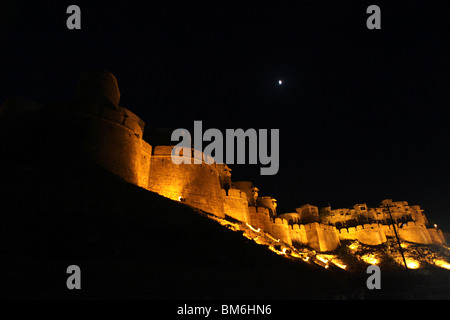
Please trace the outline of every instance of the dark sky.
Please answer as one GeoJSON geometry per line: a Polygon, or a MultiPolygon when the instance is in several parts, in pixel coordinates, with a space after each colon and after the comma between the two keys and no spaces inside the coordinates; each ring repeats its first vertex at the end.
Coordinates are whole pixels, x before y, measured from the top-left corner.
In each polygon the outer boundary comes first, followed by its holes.
{"type": "Polygon", "coordinates": [[[271,195],[278,199],[280,212],[288,212],[305,202],[320,206],[345,207],[364,202],[373,206],[383,199],[405,200],[423,206],[429,217],[450,227],[449,112],[450,31],[447,11],[436,2],[388,1],[229,1],[145,1],[141,3],[129,1],[38,1],[28,3],[17,1],[2,1],[0,15],[1,101],[10,96],[20,96],[44,103],[70,98],[81,72],[90,68],[105,68],[117,76],[122,96],[121,105],[133,111],[147,123],[147,128],[191,128],[194,120],[202,120],[204,128],[234,129],[239,128],[280,128],[280,171],[275,176],[259,176],[259,166],[232,165],[234,180],[252,180],[261,190],[261,195],[271,195]],[[81,7],[82,30],[68,30],[66,9],[72,3],[81,7]],[[373,3],[381,7],[381,30],[368,30],[366,8],[373,3]],[[278,79],[285,83],[278,87],[278,79]]]}

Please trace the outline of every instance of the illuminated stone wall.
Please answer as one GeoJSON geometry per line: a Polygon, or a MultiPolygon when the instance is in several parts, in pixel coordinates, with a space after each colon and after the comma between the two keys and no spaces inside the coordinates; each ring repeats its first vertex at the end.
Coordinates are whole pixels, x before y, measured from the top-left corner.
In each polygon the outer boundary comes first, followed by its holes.
{"type": "Polygon", "coordinates": [[[433,243],[433,242],[429,233],[425,226],[421,224],[417,224],[414,222],[409,222],[397,229],[400,239],[411,242],[425,244],[429,244],[433,243]]]}
{"type": "Polygon", "coordinates": [[[291,245],[292,245],[292,243],[290,235],[290,229],[288,225],[288,221],[284,219],[279,218],[275,218],[274,223],[271,224],[271,232],[272,236],[291,245]]]}
{"type": "Polygon", "coordinates": [[[139,183],[138,185],[142,187],[147,189],[148,187],[149,178],[151,161],[152,147],[151,145],[146,142],[147,141],[142,140],[141,149],[140,167],[139,176],[139,183]]]}
{"type": "Polygon", "coordinates": [[[37,135],[40,137],[37,142],[42,153],[50,156],[55,154],[62,159],[69,157],[72,161],[94,163],[117,175],[128,182],[143,187],[147,187],[146,178],[150,169],[150,160],[151,146],[142,139],[144,124],[139,118],[123,107],[118,106],[116,110],[110,109],[94,104],[81,105],[71,102],[63,102],[46,106],[39,115],[37,135]]]}
{"type": "Polygon", "coordinates": [[[315,222],[314,223],[306,224],[305,227],[307,241],[307,245],[312,248],[318,251],[330,251],[334,250],[340,246],[340,242],[337,230],[334,226],[326,225],[315,222]]]}
{"type": "Polygon", "coordinates": [[[213,214],[219,217],[224,217],[224,201],[219,181],[219,176],[214,163],[210,165],[202,161],[202,164],[193,164],[194,155],[182,155],[192,159],[192,164],[186,164],[182,163],[177,165],[172,162],[171,156],[172,146],[155,146],[151,159],[148,189],[173,200],[181,201],[189,205],[213,214]]]}
{"type": "Polygon", "coordinates": [[[323,252],[326,251],[332,251],[340,246],[340,242],[338,232],[334,226],[325,225],[316,222],[307,224],[297,224],[289,225],[287,220],[279,218],[275,218],[274,222],[272,225],[272,235],[281,240],[293,245],[305,245],[310,247],[317,251],[323,252]]]}
{"type": "Polygon", "coordinates": [[[226,195],[226,191],[222,188],[222,192],[224,199],[224,211],[225,215],[229,216],[235,219],[246,223],[250,223],[249,210],[248,204],[247,197],[246,193],[238,189],[228,189],[228,195],[226,195]]]}
{"type": "Polygon", "coordinates": [[[250,221],[249,224],[256,228],[260,228],[262,230],[266,232],[271,232],[271,221],[269,211],[267,208],[263,207],[250,207],[252,206],[248,207],[249,213],[249,217],[250,221]]]}
{"type": "Polygon", "coordinates": [[[59,118],[58,124],[64,128],[56,133],[66,139],[66,144],[72,148],[72,152],[85,160],[93,162],[118,175],[128,182],[141,186],[146,187],[150,161],[151,146],[142,140],[145,123],[131,111],[119,105],[120,95],[117,79],[112,73],[102,70],[90,70],[83,73],[75,91],[73,98],[69,102],[57,104],[46,107],[43,113],[46,119],[59,118]]]}
{"type": "Polygon", "coordinates": [[[379,224],[374,223],[370,224],[359,225],[355,227],[343,228],[338,230],[340,240],[358,240],[363,243],[369,245],[379,245],[387,241],[387,239],[383,229],[379,224]]]}
{"type": "Polygon", "coordinates": [[[293,245],[298,244],[303,245],[307,245],[307,239],[305,226],[301,224],[294,224],[289,226],[290,237],[293,245]]]}
{"type": "Polygon", "coordinates": [[[80,150],[84,157],[114,173],[121,177],[128,182],[144,187],[150,168],[149,150],[151,153],[151,146],[142,140],[143,129],[132,119],[125,117],[124,108],[122,108],[118,111],[107,109],[100,109],[97,117],[92,113],[79,113],[71,115],[69,121],[78,134],[70,134],[69,142],[72,146],[79,145],[82,150],[80,150]]]}
{"type": "Polygon", "coordinates": [[[434,228],[428,228],[427,230],[431,238],[433,244],[446,244],[446,240],[442,230],[434,228]]]}

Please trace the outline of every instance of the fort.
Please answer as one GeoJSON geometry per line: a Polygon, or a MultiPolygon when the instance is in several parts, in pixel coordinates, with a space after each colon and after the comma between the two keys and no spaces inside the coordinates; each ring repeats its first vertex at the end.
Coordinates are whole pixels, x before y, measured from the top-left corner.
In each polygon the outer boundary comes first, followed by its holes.
{"type": "Polygon", "coordinates": [[[230,168],[225,164],[215,162],[201,151],[184,147],[178,155],[187,159],[176,165],[171,158],[174,146],[162,145],[152,146],[143,139],[145,123],[131,111],[119,105],[120,93],[117,80],[114,75],[106,71],[90,71],[83,74],[71,100],[44,105],[21,99],[7,99],[0,109],[0,119],[11,127],[20,127],[23,115],[33,118],[33,125],[19,136],[10,130],[1,130],[0,137],[5,144],[18,144],[19,139],[32,139],[33,133],[39,132],[53,137],[47,140],[40,138],[39,148],[58,148],[87,161],[92,161],[128,182],[171,199],[209,213],[219,218],[247,223],[252,229],[264,231],[277,240],[292,246],[306,246],[320,252],[332,251],[338,248],[343,240],[356,240],[368,245],[378,245],[386,242],[388,237],[394,237],[394,226],[402,240],[422,244],[445,244],[445,239],[441,230],[429,224],[423,210],[417,205],[410,205],[405,201],[383,200],[378,207],[370,208],[364,203],[356,204],[351,208],[333,209],[329,207],[322,208],[309,204],[300,205],[294,212],[277,213],[277,200],[269,196],[259,197],[259,189],[251,181],[233,181],[230,168]],[[54,131],[58,132],[59,140],[54,140],[54,131]]]}

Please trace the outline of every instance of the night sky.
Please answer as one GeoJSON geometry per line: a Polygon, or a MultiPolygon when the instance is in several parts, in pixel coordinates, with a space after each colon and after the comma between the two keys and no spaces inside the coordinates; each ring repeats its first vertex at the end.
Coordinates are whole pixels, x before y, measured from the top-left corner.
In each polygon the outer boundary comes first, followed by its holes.
{"type": "Polygon", "coordinates": [[[232,165],[233,180],[251,180],[261,189],[260,195],[270,195],[279,200],[279,212],[290,212],[306,202],[319,206],[346,207],[365,202],[374,207],[385,197],[422,205],[429,217],[450,232],[449,108],[450,38],[447,11],[436,2],[388,1],[298,1],[289,3],[282,1],[182,1],[145,1],[140,4],[132,1],[38,1],[31,3],[6,0],[0,4],[1,81],[0,100],[14,95],[45,103],[69,99],[83,70],[94,68],[108,69],[117,76],[121,93],[121,105],[133,111],[146,122],[146,128],[191,128],[194,120],[202,120],[204,129],[275,128],[280,129],[280,170],[275,176],[259,176],[260,165],[232,165]],[[66,8],[73,3],[81,7],[81,30],[68,30],[66,8]],[[375,4],[381,7],[381,30],[367,30],[367,6],[375,4]]]}

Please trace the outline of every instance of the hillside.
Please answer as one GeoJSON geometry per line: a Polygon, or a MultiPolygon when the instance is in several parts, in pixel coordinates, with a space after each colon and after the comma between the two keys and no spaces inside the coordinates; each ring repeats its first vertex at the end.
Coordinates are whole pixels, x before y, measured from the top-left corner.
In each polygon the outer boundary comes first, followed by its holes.
{"type": "MultiPolygon", "coordinates": [[[[280,299],[311,298],[412,297],[404,274],[398,271],[386,276],[382,292],[369,292],[364,285],[367,276],[364,272],[348,273],[337,268],[324,269],[311,264],[286,259],[234,232],[188,207],[127,183],[96,167],[57,163],[3,162],[1,167],[2,185],[0,204],[3,245],[1,254],[3,263],[2,296],[10,298],[209,298],[259,298],[280,299]],[[82,271],[82,289],[76,292],[66,289],[66,267],[72,264],[79,265],[82,271]]],[[[437,282],[437,278],[427,276],[425,280],[437,282]]],[[[439,274],[441,281],[443,275],[448,278],[447,272],[439,274]]],[[[425,279],[416,278],[421,284],[425,279]]]]}
{"type": "Polygon", "coordinates": [[[3,163],[1,167],[2,185],[0,203],[3,244],[1,254],[6,270],[2,274],[2,294],[7,297],[54,298],[64,297],[109,298],[286,298],[337,290],[341,291],[340,277],[336,277],[320,268],[287,260],[248,240],[240,234],[227,229],[188,207],[127,183],[96,167],[77,166],[66,163],[55,163],[3,163]],[[78,264],[82,271],[82,290],[76,293],[70,292],[65,286],[67,265],[78,264]]]}

